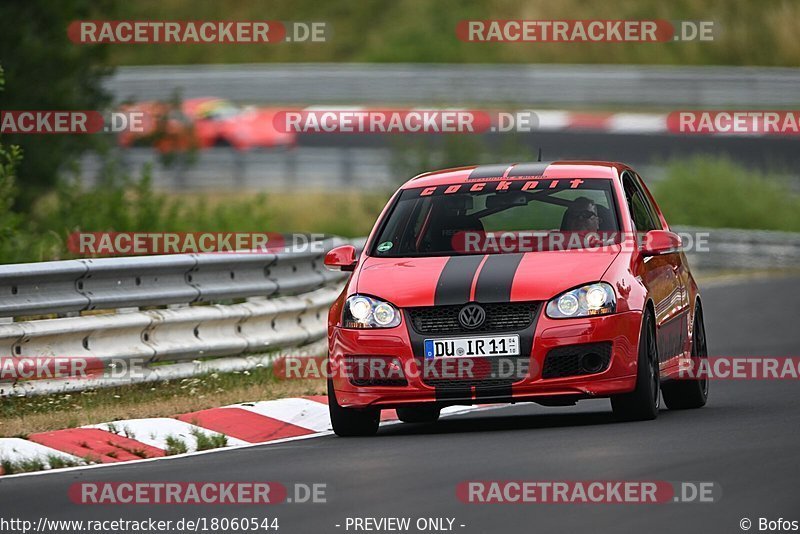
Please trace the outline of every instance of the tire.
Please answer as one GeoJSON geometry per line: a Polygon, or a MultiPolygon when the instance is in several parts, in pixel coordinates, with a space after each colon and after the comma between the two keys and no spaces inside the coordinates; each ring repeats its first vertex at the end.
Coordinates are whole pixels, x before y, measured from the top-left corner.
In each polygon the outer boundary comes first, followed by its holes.
{"type": "MultiPolygon", "coordinates": [[[[706,377],[698,380],[674,380],[664,384],[662,390],[665,404],[670,410],[692,409],[701,408],[707,403],[709,387],[709,381],[706,377]]],[[[708,355],[702,310],[698,302],[698,304],[694,319],[691,357],[698,360],[707,359],[708,355]]]]}
{"type": "Polygon", "coordinates": [[[647,311],[644,315],[639,339],[636,386],[633,392],[611,396],[611,402],[614,416],[618,419],[624,421],[637,421],[652,420],[657,417],[660,405],[660,377],[654,321],[651,313],[647,311]]]}
{"type": "Polygon", "coordinates": [[[441,409],[436,406],[415,406],[413,407],[401,407],[396,409],[398,417],[402,422],[409,423],[431,423],[436,422],[439,418],[441,409]]]}
{"type": "Polygon", "coordinates": [[[376,434],[379,426],[380,416],[380,410],[373,408],[360,409],[343,407],[338,404],[331,379],[327,383],[329,412],[333,428],[335,434],[342,437],[371,436],[376,434]]]}

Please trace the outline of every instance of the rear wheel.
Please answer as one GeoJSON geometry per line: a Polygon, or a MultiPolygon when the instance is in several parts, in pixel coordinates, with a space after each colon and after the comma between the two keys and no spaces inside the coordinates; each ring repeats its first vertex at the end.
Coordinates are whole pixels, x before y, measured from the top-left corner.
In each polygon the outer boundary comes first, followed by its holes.
{"type": "Polygon", "coordinates": [[[634,421],[651,420],[657,418],[660,402],[660,377],[654,321],[651,313],[647,311],[644,316],[639,340],[636,387],[632,392],[611,397],[611,402],[614,415],[618,419],[626,421],[634,421]]]}
{"type": "Polygon", "coordinates": [[[329,379],[327,384],[328,394],[328,400],[330,416],[334,432],[339,436],[345,437],[362,436],[368,436],[376,434],[378,429],[380,417],[380,410],[375,408],[367,408],[361,409],[341,407],[338,403],[335,394],[332,381],[329,379]]]}
{"type": "Polygon", "coordinates": [[[396,409],[398,417],[401,421],[408,423],[432,423],[437,421],[440,415],[441,408],[434,406],[415,406],[413,407],[401,407],[396,409]]]}
{"type": "MultiPolygon", "coordinates": [[[[662,390],[666,406],[670,409],[691,409],[703,407],[707,402],[709,386],[708,377],[696,380],[686,380],[682,379],[674,380],[664,384],[662,390]]],[[[692,363],[695,370],[703,369],[700,362],[708,357],[702,310],[698,303],[694,319],[691,353],[692,363]]]]}

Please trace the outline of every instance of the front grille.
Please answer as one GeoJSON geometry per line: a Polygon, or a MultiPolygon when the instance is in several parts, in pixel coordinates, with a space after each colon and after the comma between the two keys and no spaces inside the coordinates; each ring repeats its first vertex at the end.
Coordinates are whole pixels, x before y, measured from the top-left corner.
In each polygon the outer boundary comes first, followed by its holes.
{"type": "Polygon", "coordinates": [[[486,313],[486,320],[481,327],[474,329],[467,329],[461,326],[457,316],[464,305],[451,305],[411,308],[407,310],[410,324],[417,333],[424,334],[443,334],[476,333],[511,331],[517,331],[527,329],[533,323],[539,304],[535,302],[523,302],[521,303],[503,303],[481,304],[486,313]]]}
{"type": "Polygon", "coordinates": [[[542,378],[555,378],[593,374],[607,370],[611,357],[612,342],[606,342],[596,343],[571,345],[554,348],[547,353],[542,372],[542,378]],[[581,361],[584,355],[592,354],[596,356],[597,369],[589,370],[585,369],[581,361]]]}

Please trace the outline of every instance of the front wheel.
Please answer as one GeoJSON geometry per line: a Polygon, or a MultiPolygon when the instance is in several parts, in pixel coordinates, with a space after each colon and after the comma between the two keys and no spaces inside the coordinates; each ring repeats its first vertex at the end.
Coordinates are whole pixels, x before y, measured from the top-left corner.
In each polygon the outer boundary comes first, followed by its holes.
{"type": "MultiPolygon", "coordinates": [[[[706,404],[708,398],[709,382],[707,377],[694,380],[677,379],[663,385],[662,390],[666,406],[671,410],[700,408],[706,404]]],[[[702,370],[702,360],[707,359],[708,355],[702,310],[698,304],[695,314],[692,335],[692,345],[691,350],[692,364],[696,370],[702,370]]]]}
{"type": "Polygon", "coordinates": [[[614,417],[624,421],[636,421],[651,420],[657,417],[660,405],[660,374],[654,322],[651,312],[647,311],[644,316],[639,339],[636,386],[633,392],[612,396],[611,400],[614,417]]]}
{"type": "Polygon", "coordinates": [[[329,411],[333,429],[336,435],[343,437],[368,436],[375,435],[379,427],[380,415],[380,410],[375,408],[366,408],[362,409],[350,408],[346,408],[339,405],[336,398],[332,381],[329,379],[327,383],[327,387],[329,411]]]}

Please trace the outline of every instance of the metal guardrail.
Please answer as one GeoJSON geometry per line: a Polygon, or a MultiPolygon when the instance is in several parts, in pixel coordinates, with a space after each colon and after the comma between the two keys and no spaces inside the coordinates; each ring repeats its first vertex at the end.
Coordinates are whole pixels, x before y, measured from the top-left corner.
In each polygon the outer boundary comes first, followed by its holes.
{"type": "MultiPolygon", "coordinates": [[[[71,260],[10,265],[0,265],[0,317],[11,317],[108,309],[177,304],[189,304],[258,296],[270,297],[302,294],[341,280],[341,274],[326,270],[322,264],[323,252],[308,250],[303,252],[274,254],[262,253],[180,254],[171,255],[71,260]]],[[[337,241],[331,240],[321,244],[326,248],[334,246],[337,241]]]]}
{"type": "MultiPolygon", "coordinates": [[[[323,266],[323,252],[346,241],[336,238],[324,241],[318,249],[299,252],[271,254],[258,253],[182,254],[158,256],[73,260],[0,266],[0,317],[20,320],[0,324],[0,360],[35,361],[48,358],[76,358],[88,367],[107,371],[117,365],[130,368],[126,379],[102,377],[49,377],[43,380],[0,380],[0,397],[69,391],[195,374],[205,369],[230,368],[232,363],[192,363],[206,358],[233,357],[307,345],[324,338],[328,308],[338,294],[346,273],[330,272],[323,266]],[[64,317],[37,319],[28,316],[56,314],[64,317]],[[180,361],[177,367],[158,365],[180,361]],[[167,309],[138,309],[159,306],[167,309]]],[[[244,361],[253,366],[269,362],[269,356],[244,361]]]]}
{"type": "Polygon", "coordinates": [[[695,106],[716,108],[728,106],[760,107],[775,106],[796,106],[800,100],[800,69],[736,67],[685,67],[618,65],[561,65],[539,64],[511,65],[439,64],[270,64],[122,67],[104,83],[118,102],[129,100],[168,99],[178,90],[184,98],[216,96],[244,102],[284,104],[291,103],[392,103],[470,105],[481,103],[543,105],[695,106]]]}
{"type": "Polygon", "coordinates": [[[696,269],[705,270],[728,269],[762,269],[766,268],[783,269],[797,269],[800,265],[800,233],[759,230],[728,229],[676,226],[671,230],[681,233],[689,234],[694,238],[701,236],[707,237],[707,250],[693,251],[686,252],[691,266],[696,269]]]}
{"type": "MultiPolygon", "coordinates": [[[[376,140],[375,136],[338,136],[331,134],[324,142],[342,142],[340,146],[316,145],[299,146],[291,150],[238,151],[230,148],[211,148],[197,152],[189,163],[166,164],[157,152],[149,148],[135,148],[117,151],[115,162],[130,176],[138,176],[143,168],[149,167],[154,188],[164,190],[215,190],[230,188],[254,190],[325,189],[392,191],[422,165],[425,157],[435,161],[445,159],[447,155],[441,147],[441,139],[429,137],[422,150],[404,149],[386,139],[376,140]]],[[[797,140],[786,136],[767,136],[751,138],[728,136],[699,137],[668,135],[623,135],[604,132],[555,131],[524,134],[516,152],[490,156],[501,139],[483,138],[478,140],[479,153],[470,156],[485,162],[487,157],[509,161],[528,161],[535,159],[539,147],[543,148],[546,159],[623,161],[634,167],[648,181],[663,174],[665,162],[675,159],[688,159],[698,155],[711,155],[730,159],[757,172],[775,173],[786,168],[789,186],[800,188],[797,173],[790,170],[800,168],[800,153],[797,149],[797,140]]],[[[82,182],[88,186],[101,182],[107,171],[103,159],[95,153],[87,152],[82,157],[80,167],[82,182]]],[[[313,143],[311,135],[300,142],[313,143]]]]}
{"type": "MultiPolygon", "coordinates": [[[[0,266],[0,317],[22,319],[0,324],[0,360],[70,356],[94,362],[107,371],[119,363],[124,367],[137,363],[135,375],[0,381],[0,397],[74,391],[98,387],[185,377],[215,370],[240,370],[270,364],[276,350],[310,346],[324,354],[327,310],[340,291],[344,274],[325,270],[321,251],[291,254],[233,254],[179,255],[63,261],[0,266]],[[49,319],[24,319],[36,314],[56,314],[69,316],[49,319]],[[170,306],[165,309],[138,310],[150,306],[170,306]]],[[[780,232],[678,227],[672,229],[707,241],[708,251],[687,253],[691,265],[698,269],[739,268],[796,268],[800,259],[800,234],[780,232]]],[[[325,242],[325,250],[345,241],[334,239],[325,242]]],[[[358,247],[363,246],[363,239],[351,241],[358,247]]]]}
{"type": "Polygon", "coordinates": [[[0,381],[0,396],[17,396],[72,391],[188,376],[214,369],[231,368],[230,362],[201,361],[207,358],[239,357],[248,354],[268,354],[251,361],[245,368],[268,364],[274,351],[307,345],[324,337],[326,331],[327,309],[341,290],[338,286],[322,288],[300,296],[253,300],[239,304],[199,306],[40,320],[0,325],[0,358],[12,358],[29,361],[43,361],[49,358],[72,359],[88,372],[74,376],[52,377],[40,373],[37,380],[0,381]]]}
{"type": "MultiPolygon", "coordinates": [[[[118,151],[118,162],[130,176],[137,176],[146,165],[150,168],[154,188],[170,190],[218,190],[222,188],[242,188],[252,190],[283,190],[296,188],[345,189],[351,188],[381,190],[394,189],[405,177],[392,168],[392,150],[387,148],[341,147],[298,147],[290,150],[237,151],[230,148],[212,148],[197,152],[190,164],[183,165],[177,164],[165,165],[157,152],[148,148],[135,148],[118,151]]],[[[81,159],[81,175],[85,184],[92,185],[101,180],[106,170],[102,159],[98,154],[86,152],[81,159]]]]}

